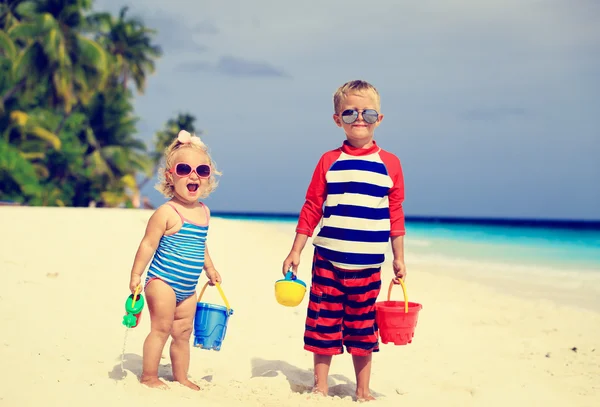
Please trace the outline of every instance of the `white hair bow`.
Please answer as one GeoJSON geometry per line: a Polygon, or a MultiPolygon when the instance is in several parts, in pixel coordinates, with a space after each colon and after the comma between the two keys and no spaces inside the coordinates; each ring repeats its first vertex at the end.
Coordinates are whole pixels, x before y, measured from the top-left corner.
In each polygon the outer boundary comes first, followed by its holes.
{"type": "Polygon", "coordinates": [[[200,146],[203,146],[204,144],[198,136],[193,136],[188,132],[184,130],[181,130],[178,134],[177,138],[180,143],[185,144],[192,144],[200,146]]]}

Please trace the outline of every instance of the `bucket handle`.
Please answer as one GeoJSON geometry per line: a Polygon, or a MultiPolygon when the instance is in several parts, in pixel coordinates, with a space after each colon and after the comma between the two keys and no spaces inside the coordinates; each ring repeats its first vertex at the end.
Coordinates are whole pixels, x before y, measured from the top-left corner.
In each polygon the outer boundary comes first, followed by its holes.
{"type": "MultiPolygon", "coordinates": [[[[408,299],[406,291],[406,287],[402,279],[398,279],[402,288],[403,292],[404,300],[404,309],[405,313],[408,313],[408,299]]],[[[388,298],[387,296],[388,301],[390,301],[392,289],[394,285],[393,279],[390,283],[388,291],[388,298]]]]}
{"type": "MultiPolygon", "coordinates": [[[[228,301],[220,285],[218,282],[214,284],[217,288],[224,302],[228,312],[230,311],[230,306],[228,301]]],[[[198,298],[198,302],[201,302],[201,299],[205,291],[209,284],[209,282],[206,282],[201,291],[198,298]]]]}

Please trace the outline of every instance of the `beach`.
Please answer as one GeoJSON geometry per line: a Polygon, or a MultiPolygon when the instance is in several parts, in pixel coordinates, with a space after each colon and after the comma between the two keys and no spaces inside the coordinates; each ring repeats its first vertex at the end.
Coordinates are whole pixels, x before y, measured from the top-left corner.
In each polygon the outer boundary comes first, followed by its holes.
{"type": "MultiPolygon", "coordinates": [[[[330,397],[322,398],[309,394],[313,381],[311,354],[303,350],[303,334],[308,294],[297,308],[282,307],[275,301],[273,285],[281,276],[281,265],[293,241],[293,227],[282,227],[274,224],[218,218],[211,219],[208,242],[212,258],[223,279],[222,287],[233,311],[221,351],[192,348],[189,377],[203,388],[198,393],[172,382],[167,342],[159,373],[171,388],[165,391],[146,388],[140,384],[142,345],[151,324],[145,307],[139,327],[128,330],[121,324],[132,262],[152,211],[129,209],[16,207],[0,207],[1,236],[0,265],[2,280],[0,287],[0,406],[27,406],[83,404],[89,407],[146,405],[211,406],[353,406],[355,381],[351,357],[347,354],[334,357],[330,374],[330,397]],[[122,371],[120,361],[125,348],[122,371]]],[[[422,304],[413,342],[402,347],[384,343],[374,356],[371,389],[377,400],[371,406],[530,406],[536,403],[550,407],[591,407],[600,405],[600,284],[597,275],[556,271],[556,275],[542,276],[515,268],[490,272],[486,263],[446,264],[438,259],[412,255],[410,235],[406,235],[408,300],[422,304]]],[[[298,277],[309,283],[312,248],[309,240],[301,261],[298,277]]],[[[390,263],[384,264],[381,300],[385,299],[392,274],[390,263]]],[[[217,290],[208,286],[202,301],[223,304],[217,290]]],[[[399,287],[391,292],[395,300],[403,297],[399,287]]],[[[199,288],[208,280],[201,275],[199,288]]]]}

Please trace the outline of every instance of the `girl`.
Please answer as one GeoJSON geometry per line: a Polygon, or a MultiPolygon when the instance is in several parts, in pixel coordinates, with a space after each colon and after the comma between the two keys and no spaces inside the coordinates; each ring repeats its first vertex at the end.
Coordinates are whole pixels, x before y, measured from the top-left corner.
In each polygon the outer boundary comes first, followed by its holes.
{"type": "Polygon", "coordinates": [[[150,387],[169,388],[166,384],[158,378],[158,366],[167,338],[171,335],[170,355],[174,380],[195,390],[201,389],[187,378],[190,356],[190,338],[196,307],[196,287],[201,271],[205,271],[211,285],[222,280],[213,264],[206,243],[210,211],[199,199],[207,197],[217,186],[215,175],[219,175],[204,143],[196,136],[182,130],[165,152],[166,168],[159,170],[159,183],[156,187],[169,201],[157,209],[150,218],[143,238],[137,251],[131,272],[129,288],[133,293],[141,282],[141,277],[149,261],[153,256],[144,285],[151,321],[151,330],[143,345],[143,371],[140,379],[141,383],[150,387]]]}

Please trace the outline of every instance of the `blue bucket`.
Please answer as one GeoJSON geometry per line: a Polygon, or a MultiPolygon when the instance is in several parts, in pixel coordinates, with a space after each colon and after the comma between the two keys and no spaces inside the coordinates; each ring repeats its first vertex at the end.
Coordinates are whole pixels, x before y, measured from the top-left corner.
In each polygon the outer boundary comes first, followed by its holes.
{"type": "Polygon", "coordinates": [[[215,284],[219,291],[226,305],[227,306],[223,306],[205,303],[200,301],[208,283],[206,283],[199,296],[194,321],[194,346],[202,349],[219,351],[225,338],[229,317],[233,314],[233,310],[229,306],[229,304],[219,284],[215,284]]]}

